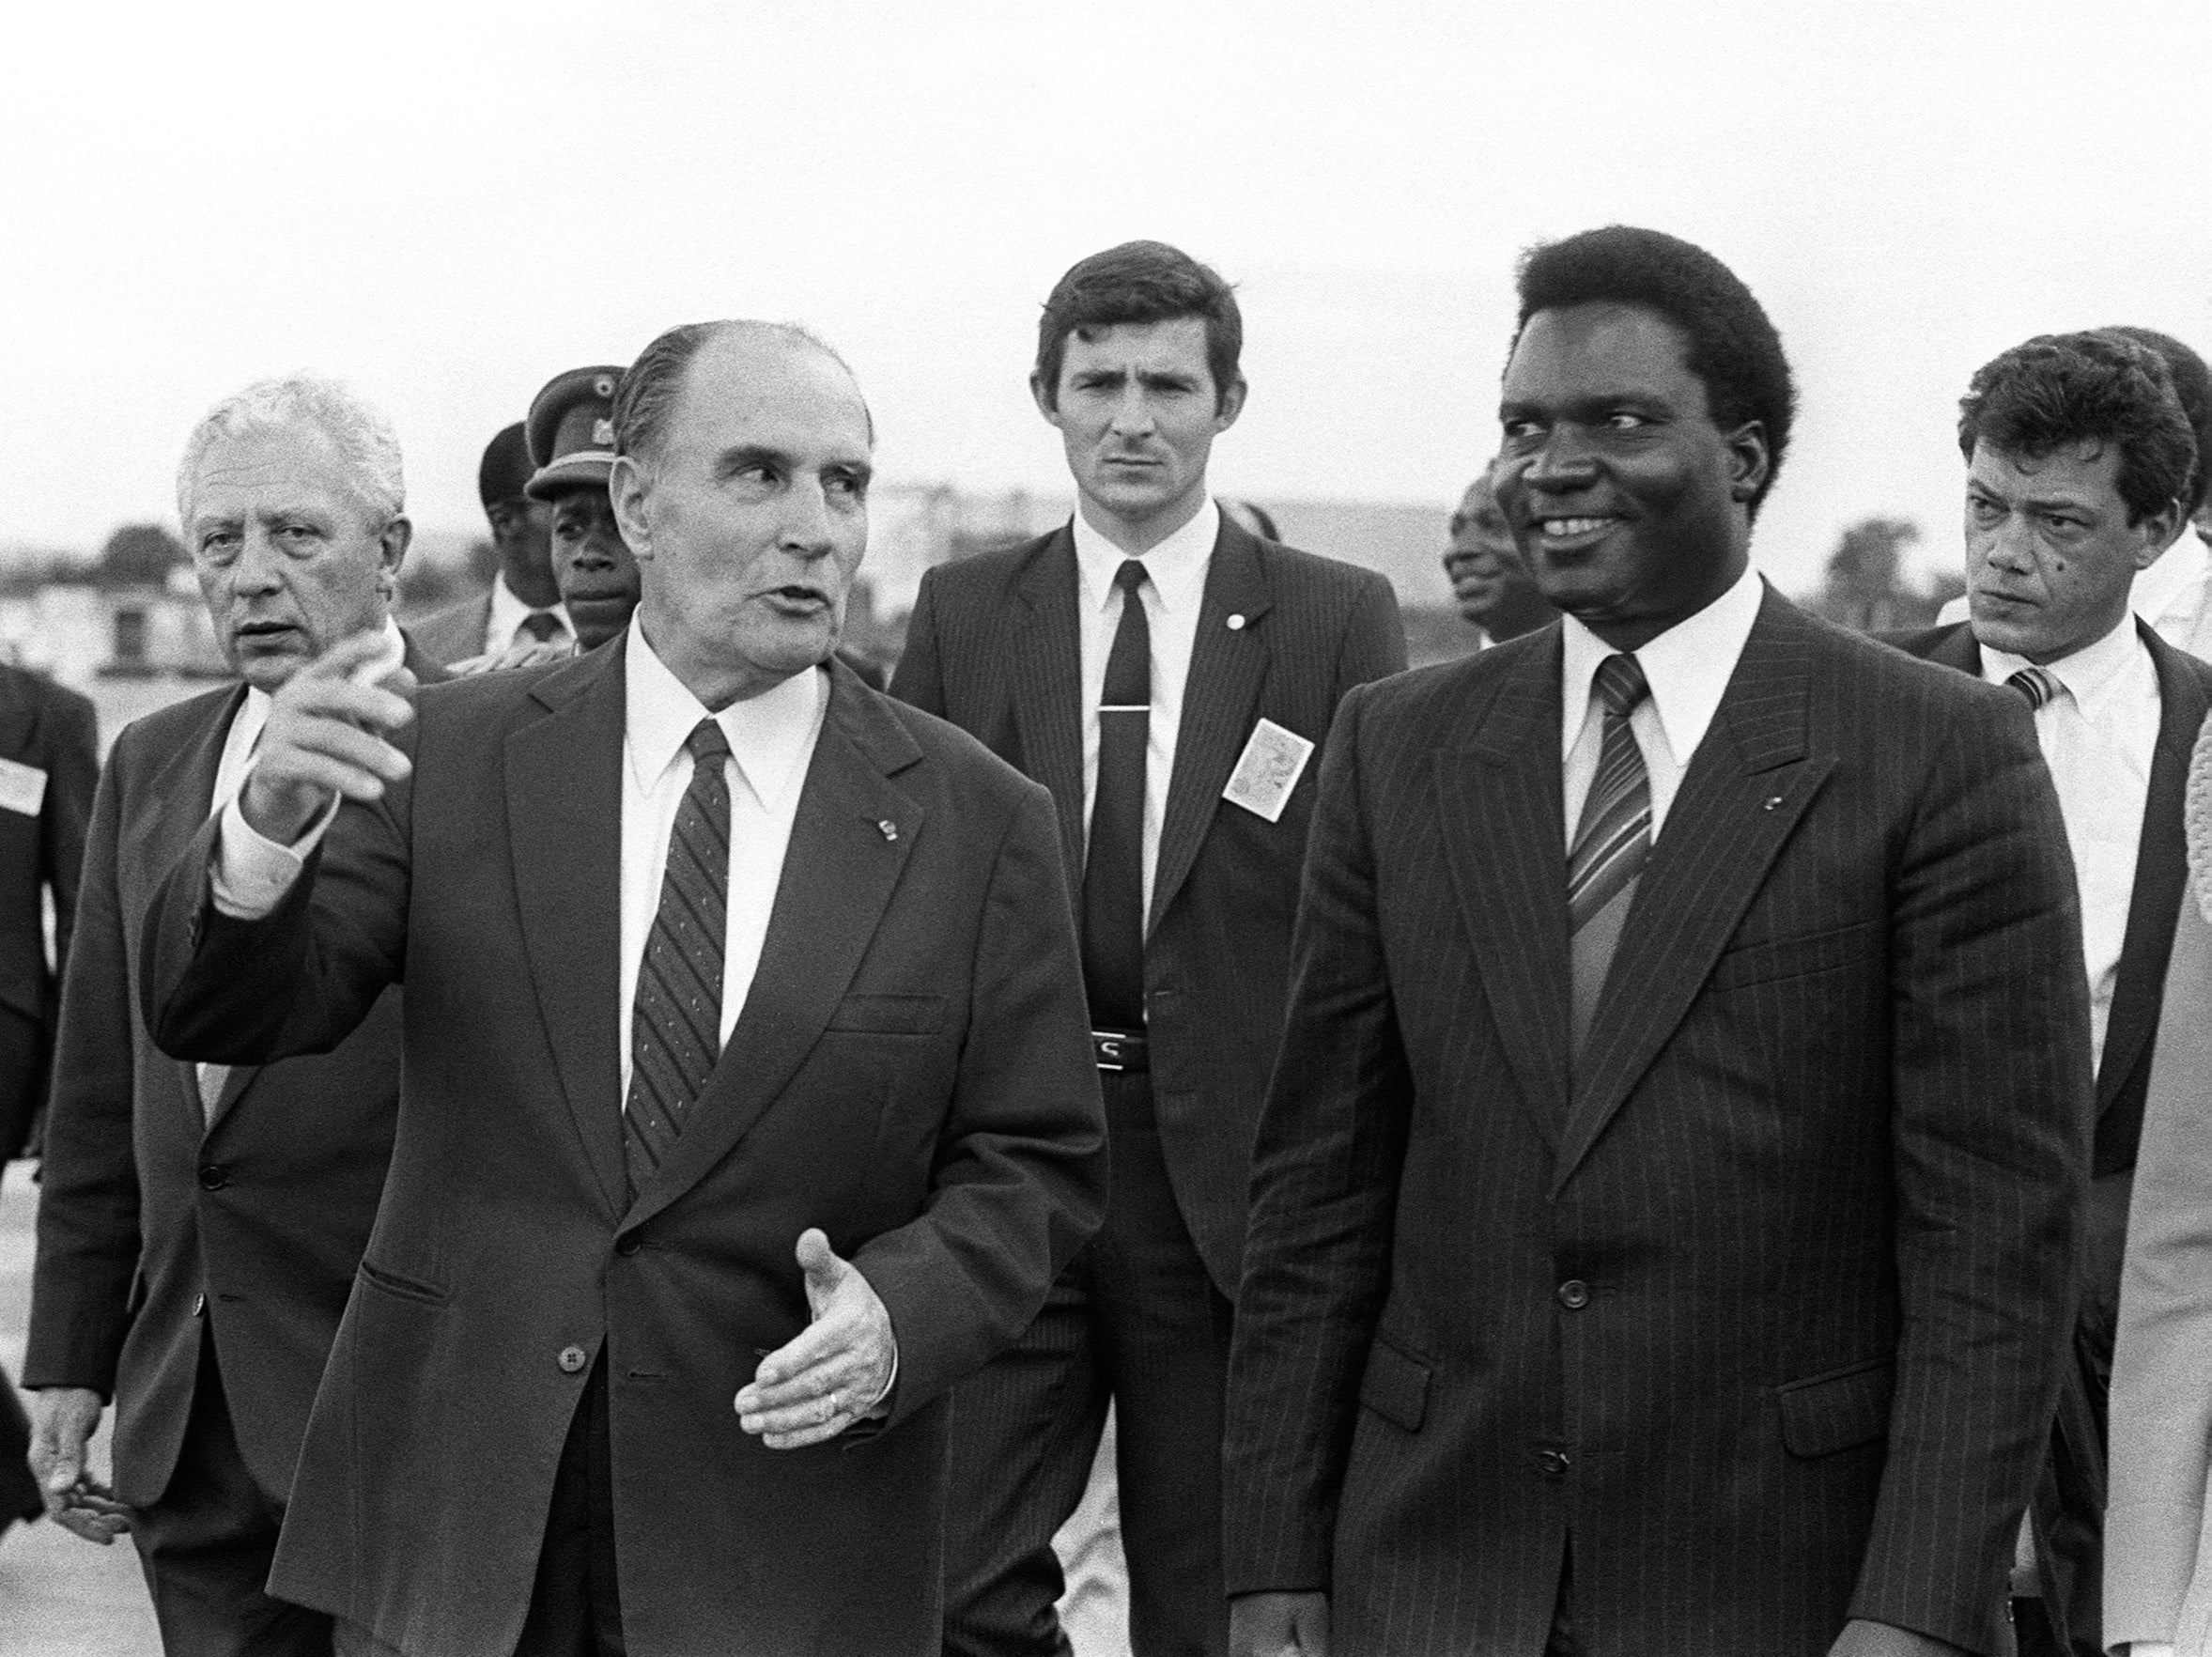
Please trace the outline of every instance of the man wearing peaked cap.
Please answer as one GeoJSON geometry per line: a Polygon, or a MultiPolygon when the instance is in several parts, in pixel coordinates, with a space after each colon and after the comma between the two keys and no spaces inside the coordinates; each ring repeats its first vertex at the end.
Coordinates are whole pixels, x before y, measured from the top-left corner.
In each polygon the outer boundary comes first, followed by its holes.
{"type": "Polygon", "coordinates": [[[534,470],[526,487],[530,498],[551,505],[552,565],[556,581],[574,626],[578,649],[589,650],[622,630],[638,603],[640,572],[620,533],[606,486],[615,458],[613,401],[625,369],[605,364],[575,369],[555,377],[534,398],[524,427],[534,470]]]}
{"type": "Polygon", "coordinates": [[[479,465],[479,494],[502,568],[487,592],[434,612],[410,624],[410,634],[427,656],[447,668],[472,658],[497,659],[515,647],[549,640],[567,644],[573,632],[558,593],[549,557],[549,509],[524,493],[534,468],[519,421],[503,429],[487,446],[479,465]]]}

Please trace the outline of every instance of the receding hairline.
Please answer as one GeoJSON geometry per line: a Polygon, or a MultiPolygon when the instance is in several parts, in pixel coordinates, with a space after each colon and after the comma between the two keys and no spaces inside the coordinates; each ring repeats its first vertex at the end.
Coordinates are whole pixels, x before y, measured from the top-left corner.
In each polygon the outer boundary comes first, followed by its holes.
{"type": "Polygon", "coordinates": [[[829,364],[843,375],[861,416],[868,444],[873,451],[875,437],[872,412],[855,372],[840,351],[817,332],[800,323],[735,318],[717,320],[707,325],[709,332],[676,372],[667,413],[673,416],[703,362],[719,349],[750,350],[796,356],[810,354],[829,364]]]}
{"type": "Polygon", "coordinates": [[[209,475],[210,458],[225,447],[239,447],[305,436],[316,444],[320,480],[353,509],[366,527],[378,534],[405,515],[404,506],[395,512],[361,487],[356,467],[351,464],[342,441],[316,418],[296,416],[278,423],[253,425],[238,430],[214,429],[193,454],[178,504],[180,526],[188,529],[201,518],[197,508],[200,487],[209,475]]]}

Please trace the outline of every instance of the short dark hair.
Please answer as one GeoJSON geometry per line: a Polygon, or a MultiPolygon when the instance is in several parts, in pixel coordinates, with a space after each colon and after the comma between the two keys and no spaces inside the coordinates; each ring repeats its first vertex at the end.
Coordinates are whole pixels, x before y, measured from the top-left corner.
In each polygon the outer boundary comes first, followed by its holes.
{"type": "Polygon", "coordinates": [[[2082,441],[2111,444],[2119,453],[2116,488],[2132,525],[2189,496],[2197,459],[2195,440],[2164,362],[2157,352],[2112,329],[2036,336],[2001,354],[1976,371],[1960,404],[1957,441],[1969,461],[1981,441],[2004,454],[2040,459],[2063,445],[2082,441]]]}
{"type": "Polygon", "coordinates": [[[1711,420],[1725,432],[1756,421],[1763,426],[1769,457],[1768,473],[1748,504],[1754,518],[1778,474],[1789,438],[1796,399],[1793,380],[1778,333],[1749,288],[1717,257],[1689,242],[1656,230],[1614,225],[1532,248],[1524,256],[1517,276],[1520,303],[1514,343],[1536,313],[1595,303],[1632,305],[1654,311],[1684,336],[1684,366],[1704,384],[1711,420]]]}
{"type": "MultiPolygon", "coordinates": [[[[659,458],[669,413],[691,363],[711,338],[732,333],[777,338],[819,349],[851,376],[852,369],[836,348],[813,330],[802,324],[745,319],[720,319],[680,325],[665,331],[649,344],[625,372],[616,390],[611,411],[616,454],[630,457],[650,472],[659,458]]],[[[875,440],[872,416],[863,395],[860,398],[871,444],[875,440]]]]}
{"type": "Polygon", "coordinates": [[[1057,408],[1058,382],[1069,333],[1126,323],[1146,323],[1195,316],[1205,322],[1208,364],[1219,407],[1238,379],[1243,334],[1241,314],[1231,287],[1215,271],[1167,243],[1135,240],[1087,257],[1064,273],[1047,298],[1040,319],[1035,371],[1042,399],[1047,408],[1057,408]]]}
{"type": "Polygon", "coordinates": [[[2118,333],[2157,353],[2166,364],[2176,395],[2194,436],[2197,457],[2191,487],[2183,499],[2191,517],[2204,507],[2212,478],[2212,373],[2202,357],[2187,344],[2164,333],[2131,325],[2114,325],[2106,331],[2118,333]]]}

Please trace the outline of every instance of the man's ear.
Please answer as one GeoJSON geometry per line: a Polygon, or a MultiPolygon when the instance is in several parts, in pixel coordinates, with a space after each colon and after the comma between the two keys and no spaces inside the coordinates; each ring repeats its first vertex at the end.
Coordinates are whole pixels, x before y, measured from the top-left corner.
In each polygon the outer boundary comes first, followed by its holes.
{"type": "Polygon", "coordinates": [[[1057,428],[1062,425],[1054,396],[1038,370],[1032,369],[1029,379],[1029,385],[1037,407],[1046,422],[1057,428]]]}
{"type": "Polygon", "coordinates": [[[1218,399],[1214,426],[1216,434],[1225,432],[1235,424],[1245,404],[1248,389],[1247,383],[1240,372],[1218,399]]]}
{"type": "Polygon", "coordinates": [[[2183,503],[2175,498],[2158,513],[2147,515],[2134,526],[2142,537],[2134,561],[2134,569],[2140,572],[2151,566],[2174,541],[2179,534],[2187,527],[2183,503]]]}
{"type": "Polygon", "coordinates": [[[394,519],[379,534],[379,566],[380,578],[388,592],[394,584],[411,541],[411,521],[403,515],[394,519]]]}
{"type": "Polygon", "coordinates": [[[649,483],[640,464],[629,455],[618,455],[614,459],[607,486],[618,528],[633,557],[642,563],[652,557],[647,501],[649,483]]]}
{"type": "Polygon", "coordinates": [[[1731,499],[1747,503],[1756,497],[1765,484],[1771,469],[1771,456],[1763,422],[1750,421],[1725,436],[1724,440],[1731,458],[1731,499]]]}

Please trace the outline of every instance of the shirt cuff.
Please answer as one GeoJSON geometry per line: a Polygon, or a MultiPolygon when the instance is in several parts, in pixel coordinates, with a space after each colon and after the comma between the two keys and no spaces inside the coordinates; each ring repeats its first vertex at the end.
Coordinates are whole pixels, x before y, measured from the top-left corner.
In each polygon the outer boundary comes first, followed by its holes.
{"type": "Polygon", "coordinates": [[[250,921],[262,919],[273,912],[301,875],[306,860],[328,829],[341,804],[336,795],[318,819],[293,846],[281,845],[257,832],[244,818],[240,802],[243,785],[224,809],[218,828],[216,849],[209,871],[211,893],[216,909],[227,917],[250,921]]]}
{"type": "Polygon", "coordinates": [[[899,1369],[899,1357],[894,1335],[892,1362],[889,1376],[876,1396],[860,1415],[860,1419],[875,1419],[888,1417],[890,1412],[889,1401],[895,1386],[899,1369]]]}

